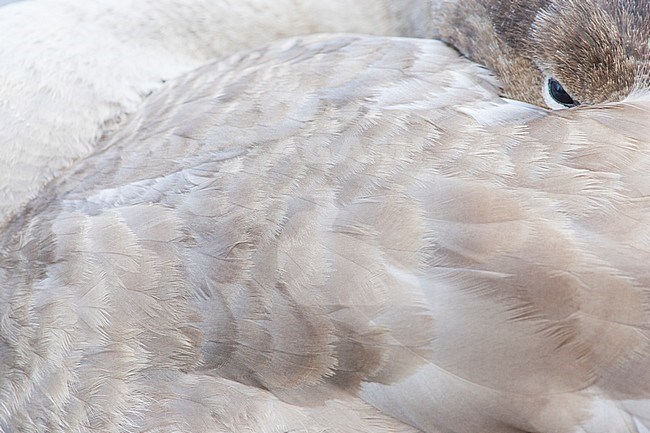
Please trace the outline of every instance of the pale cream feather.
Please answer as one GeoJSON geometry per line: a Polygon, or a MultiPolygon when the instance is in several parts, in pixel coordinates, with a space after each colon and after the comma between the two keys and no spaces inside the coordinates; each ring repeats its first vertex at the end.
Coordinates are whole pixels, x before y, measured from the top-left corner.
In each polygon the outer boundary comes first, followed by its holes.
{"type": "Polygon", "coordinates": [[[495,432],[637,432],[648,419],[650,339],[650,246],[650,149],[647,99],[556,113],[499,98],[496,80],[437,41],[341,36],[285,41],[206,66],[164,85],[90,155],[72,166],[17,215],[3,232],[0,278],[1,355],[0,428],[7,431],[55,431],[414,432],[495,432]]]}
{"type": "Polygon", "coordinates": [[[148,95],[169,79],[191,70],[210,60],[285,37],[323,32],[353,32],[388,35],[423,36],[427,34],[429,22],[425,4],[415,0],[259,0],[234,1],[192,0],[31,0],[5,6],[0,11],[0,140],[3,144],[0,161],[0,224],[17,211],[50,180],[58,175],[72,162],[90,153],[99,138],[110,131],[148,95]]]}

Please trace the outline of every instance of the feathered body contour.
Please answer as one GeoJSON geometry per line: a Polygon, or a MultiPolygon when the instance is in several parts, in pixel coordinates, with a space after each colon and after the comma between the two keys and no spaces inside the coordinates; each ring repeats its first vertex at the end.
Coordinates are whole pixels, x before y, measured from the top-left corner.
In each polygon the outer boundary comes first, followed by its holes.
{"type": "Polygon", "coordinates": [[[0,141],[3,147],[0,157],[0,225],[17,212],[48,182],[60,174],[73,162],[89,154],[102,136],[111,132],[149,95],[171,79],[221,57],[286,37],[325,32],[345,32],[405,36],[427,36],[430,22],[426,4],[416,0],[249,0],[242,1],[210,0],[86,0],[32,0],[4,6],[0,11],[0,141]]]}
{"type": "MultiPolygon", "coordinates": [[[[647,433],[650,422],[649,233],[650,104],[644,83],[643,7],[637,21],[624,21],[635,0],[626,0],[598,9],[599,0],[540,2],[531,18],[541,28],[555,14],[566,21],[577,8],[612,16],[612,29],[641,29],[613,40],[612,49],[631,40],[630,65],[638,64],[629,82],[626,70],[598,95],[578,88],[551,50],[532,51],[521,60],[541,84],[550,72],[575,97],[598,106],[555,112],[498,97],[515,94],[517,77],[497,68],[542,41],[540,34],[523,34],[518,45],[514,26],[484,0],[444,2],[438,34],[465,10],[468,24],[485,10],[494,27],[468,46],[456,41],[456,48],[496,70],[502,81],[438,41],[350,36],[320,36],[286,41],[201,66],[210,59],[280,37],[319,31],[354,31],[423,36],[432,31],[425,3],[406,0],[395,2],[306,1],[262,2],[84,2],[43,0],[8,6],[0,15],[1,39],[2,142],[8,146],[0,157],[0,424],[5,432],[452,432],[647,433]],[[494,64],[473,55],[486,46],[494,53],[494,64]]],[[[528,14],[522,2],[509,1],[501,8],[528,14]]],[[[521,99],[537,102],[539,94],[527,88],[521,99]]],[[[598,31],[606,20],[585,20],[598,31]]],[[[466,24],[457,28],[468,35],[475,29],[466,24]]],[[[615,54],[606,64],[621,65],[615,54]]]]}
{"type": "Polygon", "coordinates": [[[497,83],[489,74],[438,41],[349,37],[287,41],[201,68],[161,88],[91,155],[53,182],[4,229],[0,264],[2,335],[0,427],[6,431],[269,431],[414,432],[489,432],[636,432],[648,413],[650,215],[648,210],[650,153],[647,99],[591,109],[552,112],[499,98],[497,83]]]}

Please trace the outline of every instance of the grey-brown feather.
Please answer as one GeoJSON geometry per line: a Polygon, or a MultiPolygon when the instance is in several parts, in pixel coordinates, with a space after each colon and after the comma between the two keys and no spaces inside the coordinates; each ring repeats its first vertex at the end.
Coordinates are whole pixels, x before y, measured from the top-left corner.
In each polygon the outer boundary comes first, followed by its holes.
{"type": "Polygon", "coordinates": [[[616,418],[598,420],[611,432],[634,432],[631,415],[622,401],[650,399],[649,216],[650,131],[647,101],[558,113],[499,99],[497,82],[486,72],[436,41],[323,36],[285,42],[208,65],[166,85],[93,153],[52,183],[2,230],[0,266],[0,342],[0,429],[11,431],[304,431],[413,432],[407,423],[425,432],[538,432],[602,431],[588,428],[597,403],[619,407],[616,418]]]}
{"type": "Polygon", "coordinates": [[[623,100],[632,93],[647,89],[650,82],[650,3],[645,0],[510,0],[501,1],[481,0],[446,0],[432,2],[432,13],[434,36],[445,40],[469,58],[492,69],[502,79],[504,96],[540,105],[546,105],[541,93],[546,77],[552,76],[564,85],[565,90],[577,101],[584,104],[594,104],[623,100]]]}

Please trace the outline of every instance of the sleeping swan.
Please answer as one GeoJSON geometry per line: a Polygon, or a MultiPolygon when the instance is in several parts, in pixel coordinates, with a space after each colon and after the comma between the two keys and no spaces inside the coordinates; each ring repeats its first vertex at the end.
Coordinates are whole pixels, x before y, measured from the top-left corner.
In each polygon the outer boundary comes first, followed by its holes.
{"type": "Polygon", "coordinates": [[[632,94],[645,93],[650,87],[650,70],[648,65],[650,52],[650,2],[643,0],[441,0],[432,2],[431,16],[434,36],[447,41],[470,59],[486,66],[500,77],[504,95],[535,104],[559,108],[621,100],[632,94]]]}
{"type": "Polygon", "coordinates": [[[489,72],[438,41],[354,36],[319,36],[285,41],[206,65],[164,84],[100,141],[95,150],[63,171],[9,221],[0,238],[0,431],[157,432],[526,432],[645,433],[650,423],[650,272],[650,214],[648,210],[650,159],[649,97],[640,90],[624,101],[554,112],[498,96],[505,91],[489,72]]]}

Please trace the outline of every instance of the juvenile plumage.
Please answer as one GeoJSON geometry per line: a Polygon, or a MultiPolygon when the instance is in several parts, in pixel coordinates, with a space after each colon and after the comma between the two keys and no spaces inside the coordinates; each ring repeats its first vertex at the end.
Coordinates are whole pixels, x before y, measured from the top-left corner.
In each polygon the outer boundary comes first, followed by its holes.
{"type": "Polygon", "coordinates": [[[164,84],[100,141],[96,149],[64,171],[7,222],[0,238],[0,430],[64,432],[321,432],[646,433],[650,422],[650,211],[650,132],[648,95],[640,91],[625,101],[556,112],[499,97],[504,90],[490,72],[438,41],[354,36],[319,36],[285,41],[208,64],[164,84]]]}
{"type": "Polygon", "coordinates": [[[432,2],[433,36],[447,41],[470,59],[487,66],[499,76],[506,96],[536,104],[558,108],[580,104],[593,104],[624,99],[632,94],[647,91],[650,86],[650,2],[643,0],[444,0],[432,2]],[[562,100],[553,96],[554,81],[561,85],[569,98],[562,100]]]}
{"type": "Polygon", "coordinates": [[[0,225],[16,212],[49,181],[60,174],[73,162],[89,154],[100,138],[111,131],[149,95],[166,81],[196,68],[208,61],[286,37],[324,32],[350,32],[424,37],[429,20],[418,0],[256,0],[234,1],[218,0],[138,0],[31,0],[5,6],[0,11],[0,141],[3,147],[0,158],[0,225]]]}

